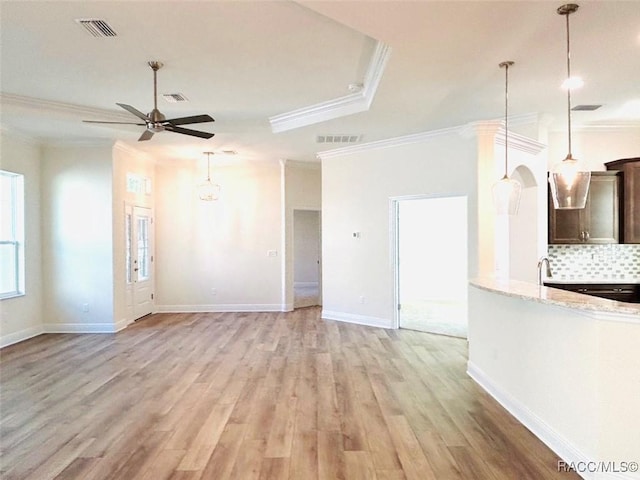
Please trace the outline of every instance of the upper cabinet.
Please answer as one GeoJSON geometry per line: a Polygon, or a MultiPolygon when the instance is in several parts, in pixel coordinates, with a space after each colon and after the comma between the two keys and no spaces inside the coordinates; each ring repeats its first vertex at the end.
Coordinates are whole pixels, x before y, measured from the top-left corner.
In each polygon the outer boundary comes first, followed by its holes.
{"type": "Polygon", "coordinates": [[[609,171],[605,172],[592,172],[590,186],[586,205],[584,209],[557,210],[553,208],[553,202],[549,193],[549,215],[548,236],[549,244],[596,244],[619,243],[621,238],[620,227],[621,173],[616,171],[609,171]]]}
{"type": "Polygon", "coordinates": [[[621,171],[623,178],[622,208],[623,226],[623,243],[640,243],[640,157],[612,161],[605,164],[608,170],[617,171],[621,171]]]}

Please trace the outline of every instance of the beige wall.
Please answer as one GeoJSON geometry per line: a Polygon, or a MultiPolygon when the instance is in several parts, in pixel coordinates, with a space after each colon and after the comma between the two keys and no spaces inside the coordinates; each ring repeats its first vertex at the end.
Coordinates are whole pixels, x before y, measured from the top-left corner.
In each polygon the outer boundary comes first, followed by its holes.
{"type": "MultiPolygon", "coordinates": [[[[323,317],[392,328],[394,315],[394,281],[390,216],[390,197],[413,195],[446,195],[467,196],[469,217],[469,252],[447,252],[451,255],[467,255],[470,275],[477,274],[479,262],[478,236],[477,169],[477,138],[475,134],[463,135],[456,131],[415,139],[398,140],[397,145],[333,155],[322,159],[322,201],[323,317]],[[353,238],[353,232],[360,232],[360,238],[353,238]]],[[[445,225],[432,225],[434,236],[445,225]]]]}
{"type": "Polygon", "coordinates": [[[213,202],[203,202],[197,198],[196,186],[206,178],[206,166],[190,159],[158,164],[156,171],[156,306],[159,311],[281,310],[281,254],[281,233],[282,229],[280,167],[277,163],[262,165],[246,164],[231,166],[217,166],[212,162],[211,176],[221,187],[220,200],[213,202]]]}
{"type": "Polygon", "coordinates": [[[113,302],[113,251],[112,232],[113,226],[112,203],[112,146],[51,146],[43,148],[42,171],[42,249],[44,293],[44,322],[47,326],[47,331],[60,331],[107,332],[114,331],[113,302]]]}

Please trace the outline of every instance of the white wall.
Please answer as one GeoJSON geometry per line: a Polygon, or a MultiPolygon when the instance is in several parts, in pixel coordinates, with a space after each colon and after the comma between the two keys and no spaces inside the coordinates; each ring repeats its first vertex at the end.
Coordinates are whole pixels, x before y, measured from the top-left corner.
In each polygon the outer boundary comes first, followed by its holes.
{"type": "Polygon", "coordinates": [[[7,170],[24,175],[25,215],[25,295],[0,301],[0,347],[37,335],[42,332],[42,287],[40,210],[41,206],[40,189],[40,149],[38,145],[31,141],[19,139],[0,130],[0,169],[7,170]]]}
{"type": "Polygon", "coordinates": [[[112,183],[112,149],[110,145],[89,147],[51,146],[43,148],[42,171],[42,244],[44,304],[44,322],[48,331],[114,331],[113,304],[112,183]]]}
{"type": "MultiPolygon", "coordinates": [[[[323,294],[323,317],[387,327],[393,327],[393,261],[391,252],[390,197],[409,195],[468,195],[469,227],[469,252],[448,252],[452,255],[468,254],[470,275],[475,276],[479,266],[477,203],[478,176],[477,169],[477,137],[473,134],[464,136],[456,131],[401,139],[394,145],[385,144],[375,148],[338,151],[322,158],[323,294]],[[353,232],[361,232],[360,238],[353,238],[353,232]]],[[[447,225],[434,226],[435,233],[447,225]]]]}
{"type": "Polygon", "coordinates": [[[195,187],[206,178],[206,163],[186,160],[158,164],[156,171],[156,265],[156,307],[158,311],[203,311],[282,310],[281,278],[282,274],[281,247],[282,218],[281,211],[281,177],[279,164],[223,166],[212,165],[211,173],[213,180],[221,185],[220,199],[214,202],[205,202],[198,199],[195,187]],[[270,250],[276,256],[269,256],[270,250]]]}

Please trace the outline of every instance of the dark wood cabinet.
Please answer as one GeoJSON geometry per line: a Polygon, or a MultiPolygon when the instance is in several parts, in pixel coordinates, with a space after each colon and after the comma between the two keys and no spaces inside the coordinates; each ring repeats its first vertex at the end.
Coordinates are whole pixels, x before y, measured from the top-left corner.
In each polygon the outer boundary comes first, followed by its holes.
{"type": "Polygon", "coordinates": [[[625,302],[634,303],[640,303],[640,284],[578,284],[554,283],[552,280],[544,282],[545,286],[566,290],[589,295],[625,302]]]}
{"type": "Polygon", "coordinates": [[[621,237],[620,212],[621,194],[621,177],[620,172],[614,171],[592,172],[590,186],[585,209],[555,210],[549,189],[548,240],[550,244],[598,244],[619,243],[621,237]]]}
{"type": "Polygon", "coordinates": [[[640,157],[612,161],[605,164],[608,170],[622,172],[622,217],[623,221],[622,236],[622,243],[640,243],[640,157]]]}

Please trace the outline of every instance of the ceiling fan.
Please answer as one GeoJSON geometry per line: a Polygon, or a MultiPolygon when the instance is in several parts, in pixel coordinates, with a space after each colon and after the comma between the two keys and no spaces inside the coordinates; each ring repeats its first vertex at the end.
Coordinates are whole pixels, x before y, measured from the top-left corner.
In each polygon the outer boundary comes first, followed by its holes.
{"type": "Polygon", "coordinates": [[[157,71],[164,65],[158,61],[149,61],[148,64],[153,71],[154,81],[154,107],[152,111],[146,115],[135,108],[129,105],[121,103],[116,103],[117,105],[131,113],[143,121],[145,123],[125,122],[99,121],[84,120],[85,123],[114,124],[130,124],[134,125],[145,126],[145,130],[137,141],[143,141],[151,139],[154,134],[163,131],[167,131],[208,139],[214,136],[214,133],[204,132],[181,127],[178,125],[212,122],[215,120],[210,116],[205,114],[171,119],[166,119],[165,115],[160,112],[157,107],[157,71]]]}

